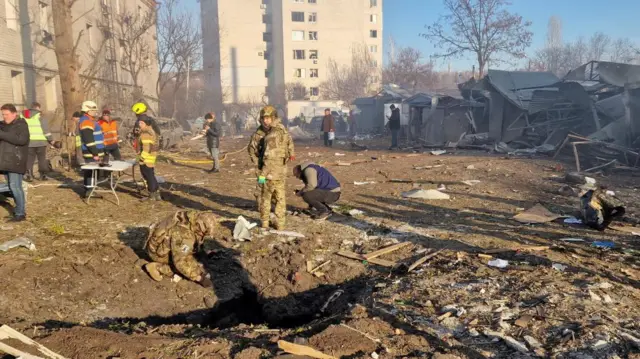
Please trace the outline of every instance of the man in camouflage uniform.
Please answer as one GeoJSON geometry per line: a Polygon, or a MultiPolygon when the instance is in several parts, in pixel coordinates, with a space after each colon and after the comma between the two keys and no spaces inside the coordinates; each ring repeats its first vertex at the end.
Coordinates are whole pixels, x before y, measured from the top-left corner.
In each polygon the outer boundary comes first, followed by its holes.
{"type": "Polygon", "coordinates": [[[284,229],[286,208],[285,181],[287,173],[286,166],[287,162],[294,160],[294,148],[293,141],[286,129],[279,120],[276,109],[272,106],[266,106],[261,110],[260,117],[261,125],[252,136],[247,149],[253,163],[257,165],[258,189],[261,193],[257,196],[262,228],[268,228],[272,200],[275,200],[275,210],[276,222],[273,226],[277,229],[284,229]]]}
{"type": "Polygon", "coordinates": [[[179,211],[174,214],[151,226],[149,235],[145,247],[149,256],[153,262],[146,264],[144,268],[153,280],[161,281],[165,275],[170,277],[177,273],[190,280],[198,283],[204,287],[213,287],[211,280],[201,264],[195,259],[194,254],[202,250],[202,245],[205,237],[214,235],[218,225],[217,217],[212,212],[188,211],[179,211]]]}

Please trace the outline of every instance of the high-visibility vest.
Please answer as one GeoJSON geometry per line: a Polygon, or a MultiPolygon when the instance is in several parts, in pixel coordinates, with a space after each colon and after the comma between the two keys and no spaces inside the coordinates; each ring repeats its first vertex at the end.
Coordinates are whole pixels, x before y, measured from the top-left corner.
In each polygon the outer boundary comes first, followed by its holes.
{"type": "Polygon", "coordinates": [[[29,118],[25,118],[29,129],[30,137],[30,141],[47,141],[47,139],[42,128],[40,120],[40,113],[39,113],[29,118]]]}
{"type": "Polygon", "coordinates": [[[101,126],[104,138],[104,145],[109,146],[118,145],[118,140],[117,125],[116,121],[106,121],[101,119],[98,122],[101,126]]]}
{"type": "Polygon", "coordinates": [[[91,129],[93,132],[94,142],[90,143],[86,143],[82,142],[81,146],[84,158],[92,158],[93,154],[89,151],[88,147],[96,147],[99,151],[98,157],[99,156],[101,157],[105,155],[103,151],[104,147],[104,137],[101,126],[91,117],[85,114],[80,119],[78,125],[78,133],[80,133],[85,129],[91,129]]]}

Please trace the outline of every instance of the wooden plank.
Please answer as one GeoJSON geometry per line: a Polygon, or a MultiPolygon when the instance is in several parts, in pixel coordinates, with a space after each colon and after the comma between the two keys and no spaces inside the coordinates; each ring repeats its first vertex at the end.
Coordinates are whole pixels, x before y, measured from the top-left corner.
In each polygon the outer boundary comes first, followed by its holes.
{"type": "Polygon", "coordinates": [[[376,258],[368,259],[363,257],[363,256],[356,253],[344,251],[340,251],[336,253],[343,257],[360,261],[367,261],[373,264],[374,264],[386,267],[393,267],[395,266],[395,262],[388,261],[381,259],[376,258]]]}
{"type": "Polygon", "coordinates": [[[331,263],[331,260],[327,260],[327,261],[323,263],[312,269],[309,273],[313,274],[323,267],[331,263]]]}
{"type": "Polygon", "coordinates": [[[551,247],[547,246],[522,246],[524,247],[510,248],[501,248],[495,249],[483,250],[483,253],[488,254],[494,254],[507,252],[518,251],[542,251],[547,250],[551,247]]]}
{"type": "Polygon", "coordinates": [[[427,261],[428,260],[434,257],[443,251],[445,249],[441,249],[433,253],[427,255],[419,259],[409,266],[407,272],[410,272],[427,261]]]}
{"type": "Polygon", "coordinates": [[[277,343],[279,348],[288,353],[296,355],[301,355],[319,359],[338,359],[338,358],[331,356],[325,354],[310,347],[302,345],[291,343],[280,339],[277,343]]]}
{"type": "Polygon", "coordinates": [[[365,259],[369,260],[392,252],[411,244],[411,242],[401,242],[381,249],[373,252],[368,253],[364,255],[365,259]]]}
{"type": "Polygon", "coordinates": [[[55,359],[67,359],[60,355],[55,353],[42,345],[29,338],[18,332],[6,325],[3,325],[0,329],[0,340],[9,338],[18,340],[27,345],[34,347],[48,358],[55,359]]]}
{"type": "Polygon", "coordinates": [[[5,353],[17,358],[26,359],[44,359],[44,358],[32,355],[28,353],[21,351],[1,342],[0,343],[0,353],[5,353]]]}

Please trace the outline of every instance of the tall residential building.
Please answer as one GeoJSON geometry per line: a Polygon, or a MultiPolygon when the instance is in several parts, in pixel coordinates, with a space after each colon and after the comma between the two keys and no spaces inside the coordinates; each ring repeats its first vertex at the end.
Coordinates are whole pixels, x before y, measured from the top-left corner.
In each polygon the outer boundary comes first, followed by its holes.
{"type": "Polygon", "coordinates": [[[295,84],[301,84],[306,98],[313,100],[323,100],[323,95],[320,90],[320,84],[326,80],[328,75],[327,67],[329,58],[343,65],[351,63],[352,49],[358,46],[366,47],[378,68],[382,66],[383,46],[382,0],[201,0],[204,54],[204,71],[208,89],[228,103],[252,102],[267,95],[272,103],[278,92],[295,84]]]}
{"type": "MultiPolygon", "coordinates": [[[[137,76],[137,90],[131,73],[136,68],[128,65],[122,36],[122,19],[129,17],[131,22],[139,21],[148,14],[156,11],[156,2],[152,0],[76,0],[72,8],[73,30],[77,45],[77,52],[81,62],[82,80],[88,85],[87,99],[95,100],[100,107],[108,106],[114,109],[130,107],[133,94],[142,92],[153,109],[157,107],[156,84],[158,77],[158,66],[155,55],[157,44],[155,21],[145,34],[143,40],[152,55],[139,59],[145,65],[136,67],[143,70],[137,76]]],[[[62,107],[62,96],[57,61],[54,50],[55,38],[50,0],[0,0],[0,14],[3,18],[0,25],[0,103],[14,103],[20,110],[35,101],[41,103],[44,113],[51,112],[62,107]]]]}

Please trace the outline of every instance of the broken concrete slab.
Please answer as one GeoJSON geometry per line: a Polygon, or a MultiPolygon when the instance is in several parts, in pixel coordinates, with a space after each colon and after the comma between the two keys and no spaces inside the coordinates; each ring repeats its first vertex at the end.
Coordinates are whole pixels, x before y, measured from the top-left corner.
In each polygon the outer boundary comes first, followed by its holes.
{"type": "Polygon", "coordinates": [[[422,199],[431,200],[446,200],[450,199],[450,196],[437,190],[431,190],[416,189],[401,193],[403,198],[408,198],[422,199]]]}

